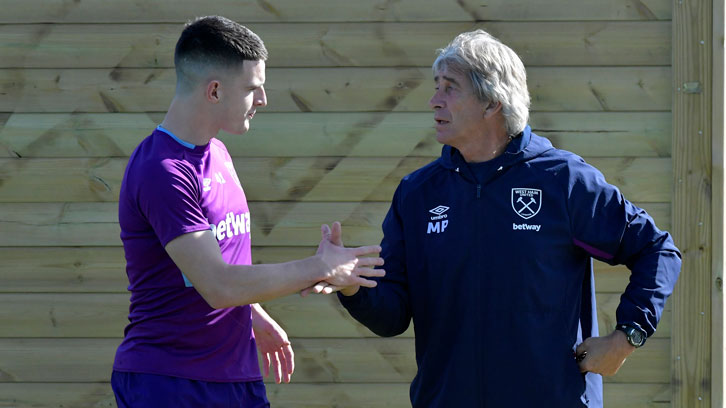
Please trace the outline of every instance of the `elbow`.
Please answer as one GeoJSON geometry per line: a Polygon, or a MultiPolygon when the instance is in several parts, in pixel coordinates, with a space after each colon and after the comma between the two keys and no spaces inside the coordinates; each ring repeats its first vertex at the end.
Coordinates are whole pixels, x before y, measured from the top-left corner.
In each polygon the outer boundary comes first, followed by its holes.
{"type": "Polygon", "coordinates": [[[208,283],[203,287],[196,288],[201,297],[205,300],[210,307],[214,309],[222,309],[236,306],[232,300],[231,293],[225,285],[221,284],[208,283]]]}
{"type": "Polygon", "coordinates": [[[215,290],[208,290],[203,292],[199,292],[202,297],[212,309],[222,309],[227,308],[232,306],[229,301],[227,297],[223,292],[223,290],[217,289],[215,290]]]}

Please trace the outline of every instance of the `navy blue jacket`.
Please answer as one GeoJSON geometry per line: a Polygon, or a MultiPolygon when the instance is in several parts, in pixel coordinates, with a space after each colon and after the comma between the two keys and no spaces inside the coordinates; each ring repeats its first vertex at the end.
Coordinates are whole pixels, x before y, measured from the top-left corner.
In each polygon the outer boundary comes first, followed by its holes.
{"type": "Polygon", "coordinates": [[[581,375],[572,351],[585,338],[598,335],[592,257],[610,264],[625,264],[633,273],[617,310],[617,323],[637,323],[652,336],[680,270],[680,254],[668,233],[658,229],[649,215],[625,199],[617,188],[607,183],[601,173],[575,154],[553,148],[549,141],[532,133],[528,126],[492,164],[487,174],[478,180],[457,150],[445,145],[440,158],[405,177],[398,187],[383,225],[382,255],[387,273],[375,289],[362,289],[352,297],[338,296],[351,315],[380,336],[394,336],[404,332],[413,318],[418,371],[409,391],[413,407],[602,407],[602,381],[599,375],[581,375]]]}

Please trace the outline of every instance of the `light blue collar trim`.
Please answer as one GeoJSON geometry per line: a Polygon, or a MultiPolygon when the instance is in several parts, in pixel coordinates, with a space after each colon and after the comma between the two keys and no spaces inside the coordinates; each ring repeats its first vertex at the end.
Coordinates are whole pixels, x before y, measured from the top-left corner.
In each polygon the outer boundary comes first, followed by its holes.
{"type": "Polygon", "coordinates": [[[157,125],[157,130],[161,131],[167,134],[180,144],[190,149],[194,149],[196,146],[193,144],[182,140],[175,135],[170,131],[166,129],[160,125],[157,125]]]}

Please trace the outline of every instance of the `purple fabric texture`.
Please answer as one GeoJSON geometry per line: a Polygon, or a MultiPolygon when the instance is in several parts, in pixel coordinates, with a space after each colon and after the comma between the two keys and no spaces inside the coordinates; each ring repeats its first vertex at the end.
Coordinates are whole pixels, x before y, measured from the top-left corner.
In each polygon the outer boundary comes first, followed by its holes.
{"type": "Polygon", "coordinates": [[[250,214],[245,195],[225,146],[215,138],[203,147],[185,143],[161,128],[157,128],[131,155],[120,190],[119,213],[122,240],[125,252],[131,297],[129,319],[124,338],[116,353],[114,370],[119,371],[166,375],[204,381],[231,382],[261,380],[252,326],[250,305],[216,310],[210,307],[170,258],[165,250],[166,244],[182,234],[211,229],[219,243],[223,259],[229,264],[251,264],[250,235],[250,214]]]}

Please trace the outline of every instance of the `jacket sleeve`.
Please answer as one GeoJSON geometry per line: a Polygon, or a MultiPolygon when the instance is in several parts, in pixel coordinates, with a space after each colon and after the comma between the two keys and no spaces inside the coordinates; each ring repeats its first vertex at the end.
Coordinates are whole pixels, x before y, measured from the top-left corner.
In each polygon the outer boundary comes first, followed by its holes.
{"type": "Polygon", "coordinates": [[[400,216],[401,186],[399,186],[394,196],[392,204],[383,222],[383,229],[384,237],[381,244],[382,248],[381,255],[384,259],[384,264],[382,268],[386,270],[386,276],[379,278],[374,278],[377,282],[377,286],[373,288],[361,288],[355,295],[348,297],[338,293],[340,301],[353,317],[379,336],[389,337],[404,333],[410,324],[411,317],[405,256],[405,247],[402,221],[400,216]]]}
{"type": "Polygon", "coordinates": [[[618,324],[635,323],[645,330],[649,337],[655,332],[667,299],[672,292],[680,271],[681,255],[669,233],[658,229],[653,220],[645,211],[626,200],[616,187],[609,184],[598,170],[578,158],[571,161],[568,167],[568,195],[567,200],[573,244],[581,248],[593,257],[609,264],[625,264],[631,271],[630,281],[622,295],[616,314],[618,324]]]}

